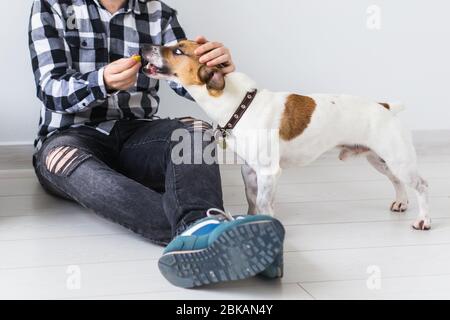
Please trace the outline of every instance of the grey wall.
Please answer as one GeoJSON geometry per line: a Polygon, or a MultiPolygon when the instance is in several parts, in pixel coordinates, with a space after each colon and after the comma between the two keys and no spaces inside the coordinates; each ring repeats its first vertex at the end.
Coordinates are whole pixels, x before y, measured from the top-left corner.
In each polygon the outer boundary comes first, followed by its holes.
{"type": "MultiPolygon", "coordinates": [[[[450,2],[445,0],[414,1],[400,0],[280,0],[276,1],[262,0],[167,0],[168,4],[178,9],[180,20],[191,38],[201,33],[211,39],[222,41],[232,49],[239,71],[248,73],[262,85],[271,89],[304,93],[318,92],[347,93],[372,97],[380,101],[404,101],[409,108],[401,115],[407,125],[415,130],[450,129],[450,62],[450,2]],[[370,5],[378,5],[381,10],[381,30],[371,30],[366,26],[369,15],[366,11],[370,5]]],[[[2,101],[0,109],[0,143],[19,141],[31,141],[34,137],[38,119],[39,103],[36,101],[28,55],[26,32],[31,0],[8,1],[8,6],[0,12],[0,31],[2,42],[0,61],[2,74],[0,86],[2,101]]],[[[203,115],[195,105],[177,97],[163,85],[161,116],[203,115]]]]}

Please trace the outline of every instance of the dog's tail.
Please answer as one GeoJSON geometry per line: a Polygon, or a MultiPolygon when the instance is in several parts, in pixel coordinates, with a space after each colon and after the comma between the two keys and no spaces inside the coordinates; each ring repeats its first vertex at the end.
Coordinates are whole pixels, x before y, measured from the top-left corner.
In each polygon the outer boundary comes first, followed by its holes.
{"type": "Polygon", "coordinates": [[[389,110],[395,115],[396,115],[405,110],[405,108],[404,104],[400,103],[396,102],[398,103],[380,103],[382,106],[389,110]]]}

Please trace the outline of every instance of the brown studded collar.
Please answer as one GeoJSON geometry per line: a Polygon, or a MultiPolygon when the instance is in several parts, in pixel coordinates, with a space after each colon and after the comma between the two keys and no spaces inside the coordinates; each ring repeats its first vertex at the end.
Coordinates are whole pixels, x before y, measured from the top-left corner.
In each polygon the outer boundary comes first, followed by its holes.
{"type": "Polygon", "coordinates": [[[255,89],[254,90],[247,92],[243,100],[230,119],[224,127],[219,126],[218,124],[217,129],[221,134],[224,139],[226,138],[229,132],[227,131],[233,130],[243,116],[250,106],[254,99],[258,91],[259,90],[255,89]]]}

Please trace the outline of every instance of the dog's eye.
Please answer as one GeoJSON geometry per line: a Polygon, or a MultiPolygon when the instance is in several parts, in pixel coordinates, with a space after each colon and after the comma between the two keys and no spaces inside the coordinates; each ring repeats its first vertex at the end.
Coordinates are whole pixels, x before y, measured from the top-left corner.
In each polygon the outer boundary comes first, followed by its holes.
{"type": "Polygon", "coordinates": [[[184,52],[178,48],[173,51],[174,54],[179,56],[184,55],[184,52]]]}

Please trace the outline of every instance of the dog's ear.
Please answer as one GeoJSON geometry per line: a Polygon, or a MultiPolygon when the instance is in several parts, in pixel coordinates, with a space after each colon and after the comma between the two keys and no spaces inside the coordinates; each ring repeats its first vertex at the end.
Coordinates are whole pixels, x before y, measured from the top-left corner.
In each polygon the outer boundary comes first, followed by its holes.
{"type": "Polygon", "coordinates": [[[208,89],[209,90],[218,92],[219,91],[223,91],[225,87],[225,78],[223,73],[219,68],[215,67],[209,67],[205,65],[200,68],[198,72],[198,76],[201,82],[206,84],[208,89]]]}

